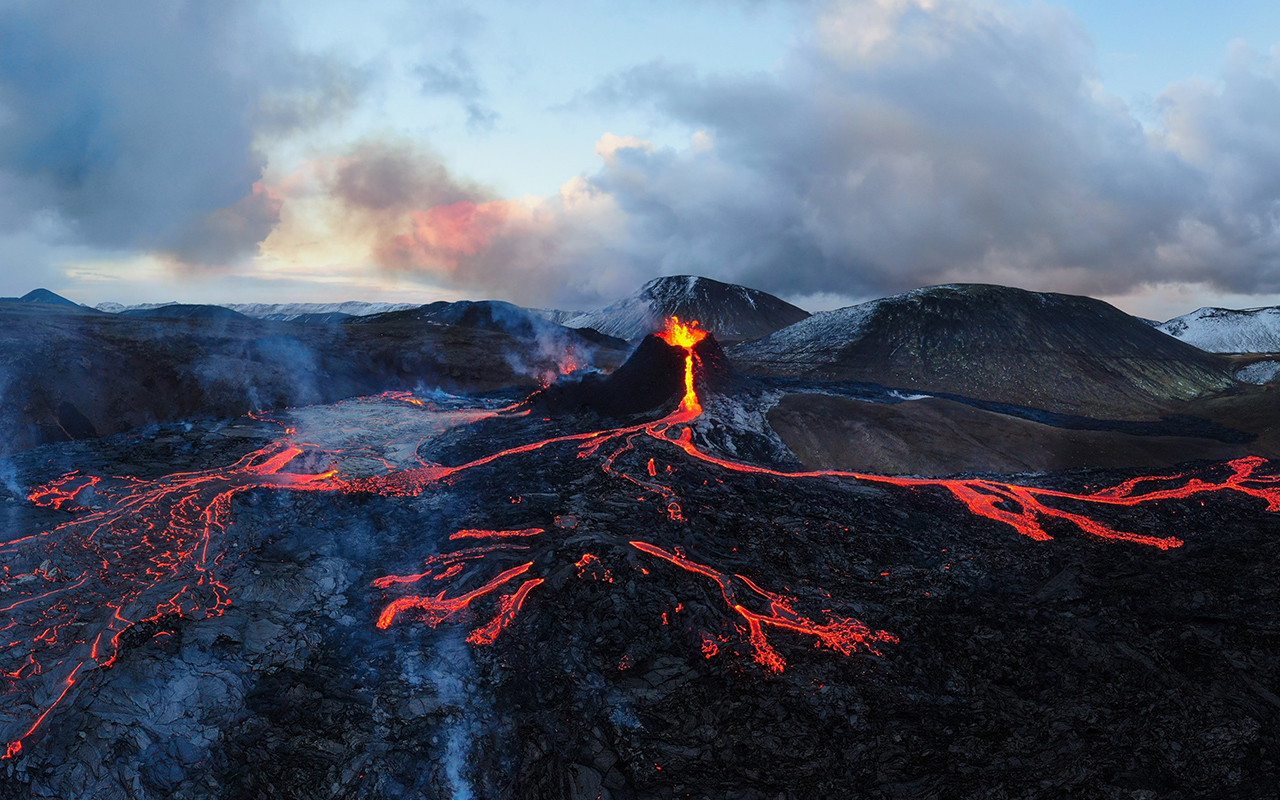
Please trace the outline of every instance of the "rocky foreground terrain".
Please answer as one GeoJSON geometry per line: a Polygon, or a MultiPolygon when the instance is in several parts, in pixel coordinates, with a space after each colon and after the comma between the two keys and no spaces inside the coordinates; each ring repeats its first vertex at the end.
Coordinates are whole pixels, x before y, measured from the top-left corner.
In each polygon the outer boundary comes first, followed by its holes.
{"type": "MultiPolygon", "coordinates": [[[[1056,797],[1167,798],[1273,796],[1280,772],[1280,516],[1266,510],[1277,486],[1275,465],[1258,459],[1242,481],[1223,462],[1192,463],[1108,497],[1156,494],[1131,506],[1083,498],[1145,473],[1096,469],[899,483],[834,475],[784,476],[805,467],[766,422],[773,394],[740,381],[715,394],[699,379],[700,415],[681,396],[680,376],[663,369],[671,399],[652,413],[609,419],[581,403],[529,414],[499,410],[519,394],[458,401],[393,394],[250,419],[151,426],[126,435],[47,445],[14,456],[0,511],[9,538],[53,530],[48,564],[7,544],[5,597],[37,597],[35,586],[72,589],[15,610],[4,669],[14,672],[0,725],[11,742],[44,706],[53,709],[0,765],[0,797],[185,798],[996,798],[1056,797]],[[213,518],[161,501],[212,548],[199,573],[225,588],[225,603],[176,601],[125,627],[77,600],[110,596],[111,577],[77,552],[105,553],[82,521],[146,490],[199,484],[236,490],[213,518]],[[233,473],[226,465],[288,445],[288,465],[233,473]],[[86,654],[93,630],[120,631],[114,659],[86,654]],[[61,494],[26,495],[74,469],[61,494]],[[1077,517],[1031,514],[1034,499],[1077,517]],[[1010,485],[1074,494],[1011,495],[1010,485]],[[475,596],[443,617],[440,602],[475,596]],[[89,485],[86,475],[135,478],[89,485]],[[42,670],[20,666],[30,650],[42,670]]],[[[112,539],[158,550],[152,527],[116,525],[112,539]]],[[[147,550],[156,578],[144,592],[165,590],[184,574],[147,550]]]]}

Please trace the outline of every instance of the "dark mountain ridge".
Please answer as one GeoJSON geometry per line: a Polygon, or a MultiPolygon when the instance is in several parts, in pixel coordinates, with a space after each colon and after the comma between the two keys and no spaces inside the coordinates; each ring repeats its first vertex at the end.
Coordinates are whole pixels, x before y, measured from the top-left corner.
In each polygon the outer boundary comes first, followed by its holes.
{"type": "Polygon", "coordinates": [[[1107,418],[1122,418],[1165,413],[1175,404],[1235,387],[1226,360],[1179,341],[1104,302],[1092,298],[977,284],[930,287],[814,316],[759,341],[737,345],[728,354],[743,372],[824,380],[862,381],[911,390],[945,393],[1060,412],[1107,418]]]}
{"type": "Polygon", "coordinates": [[[129,309],[118,312],[120,316],[180,319],[232,319],[249,320],[249,317],[231,309],[218,305],[173,303],[152,308],[129,309]]]}
{"type": "Polygon", "coordinates": [[[10,309],[23,308],[32,311],[48,313],[72,313],[95,314],[102,313],[95,309],[81,305],[49,290],[42,288],[37,288],[19,297],[0,297],[0,307],[5,307],[10,309]]]}
{"type": "Polygon", "coordinates": [[[351,318],[342,322],[351,325],[402,323],[414,321],[498,331],[522,338],[544,338],[548,336],[561,338],[570,330],[576,331],[575,336],[594,343],[620,347],[626,345],[623,340],[602,334],[591,328],[571,328],[550,321],[537,312],[503,301],[439,301],[417,307],[351,318]]]}

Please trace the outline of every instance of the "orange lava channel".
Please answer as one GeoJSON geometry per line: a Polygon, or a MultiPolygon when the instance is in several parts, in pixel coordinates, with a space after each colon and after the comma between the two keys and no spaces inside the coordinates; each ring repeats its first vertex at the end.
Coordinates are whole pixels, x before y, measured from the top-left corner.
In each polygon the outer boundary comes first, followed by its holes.
{"type": "Polygon", "coordinates": [[[770,672],[781,673],[786,665],[785,660],[769,643],[764,631],[764,625],[816,637],[819,643],[846,655],[851,655],[860,649],[879,655],[874,645],[878,643],[897,643],[899,638],[885,631],[873,631],[860,621],[833,616],[820,625],[794,612],[791,599],[763,589],[743,575],[727,575],[646,542],[630,541],[633,547],[671,563],[687,571],[706,576],[718,584],[727,605],[747,622],[750,642],[755,652],[755,660],[770,672]],[[767,615],[748,610],[738,598],[735,583],[741,583],[749,592],[768,601],[771,612],[767,615]]]}

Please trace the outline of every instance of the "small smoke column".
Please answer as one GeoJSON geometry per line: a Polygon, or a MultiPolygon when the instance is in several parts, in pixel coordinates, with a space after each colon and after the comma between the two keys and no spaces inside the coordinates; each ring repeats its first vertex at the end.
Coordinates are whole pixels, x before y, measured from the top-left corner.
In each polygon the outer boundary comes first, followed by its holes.
{"type": "MultiPolygon", "coordinates": [[[[514,372],[531,377],[544,386],[554,383],[561,377],[574,373],[582,374],[598,371],[594,364],[598,347],[582,335],[575,335],[571,329],[531,316],[520,320],[523,334],[531,334],[533,339],[528,362],[521,353],[510,351],[506,354],[506,360],[514,372]]],[[[516,330],[514,322],[511,329],[516,330]]]]}
{"type": "Polygon", "coordinates": [[[440,637],[435,643],[435,655],[429,666],[427,676],[434,687],[441,705],[455,709],[447,731],[444,758],[444,774],[452,791],[453,800],[473,800],[475,795],[467,775],[467,763],[471,756],[473,742],[480,716],[477,712],[476,671],[470,648],[464,640],[459,629],[440,637]]]}
{"type": "MultiPolygon", "coordinates": [[[[7,412],[0,412],[6,415],[0,417],[0,482],[14,499],[22,498],[25,494],[17,482],[15,469],[9,459],[8,445],[13,438],[11,428],[15,423],[7,418],[7,412]]],[[[14,405],[7,398],[10,379],[6,371],[0,370],[0,409],[11,409],[14,405]]]]}

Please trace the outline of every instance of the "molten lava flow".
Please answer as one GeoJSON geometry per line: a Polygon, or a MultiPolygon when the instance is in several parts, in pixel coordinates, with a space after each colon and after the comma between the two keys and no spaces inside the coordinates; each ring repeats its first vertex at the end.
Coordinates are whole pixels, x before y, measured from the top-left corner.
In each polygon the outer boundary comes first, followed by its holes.
{"type": "MultiPolygon", "coordinates": [[[[816,637],[820,643],[845,655],[851,655],[861,649],[879,656],[874,643],[897,643],[897,637],[885,631],[873,631],[857,620],[831,616],[827,622],[819,624],[797,614],[793,608],[793,599],[763,589],[741,574],[730,576],[645,542],[631,541],[632,546],[691,572],[709,577],[718,584],[727,605],[747,622],[750,642],[755,651],[755,660],[769,671],[781,674],[787,663],[769,643],[764,632],[765,625],[816,637]],[[770,613],[766,615],[749,610],[739,601],[735,585],[739,582],[757,596],[768,601],[770,613]]],[[[708,657],[715,654],[716,649],[709,650],[704,639],[703,653],[708,657]]]]}
{"type": "MultiPolygon", "coordinates": [[[[223,469],[173,474],[153,481],[69,474],[31,491],[30,502],[76,515],[49,530],[0,542],[0,589],[4,590],[0,616],[0,683],[11,717],[25,720],[0,730],[6,758],[17,755],[54,709],[95,668],[110,666],[118,655],[121,635],[136,623],[169,615],[198,619],[223,613],[232,599],[223,579],[232,561],[224,538],[236,495],[257,489],[414,496],[498,460],[527,456],[549,448],[576,445],[578,458],[595,458],[607,444],[600,469],[640,488],[642,500],[657,496],[665,503],[669,525],[686,521],[673,488],[658,482],[658,464],[650,459],[638,478],[617,467],[618,459],[646,437],[720,469],[790,479],[829,477],[888,484],[912,490],[944,488],[976,516],[1001,523],[1037,541],[1051,540],[1046,524],[1070,525],[1091,536],[1166,549],[1181,546],[1181,539],[1125,532],[1091,515],[1098,509],[1127,507],[1229,491],[1264,500],[1268,511],[1280,511],[1280,478],[1265,459],[1248,456],[1191,476],[1177,474],[1142,477],[1093,493],[1075,493],[981,479],[904,478],[842,471],[784,472],[728,460],[704,451],[694,443],[692,423],[704,413],[694,382],[700,363],[693,348],[708,334],[697,325],[672,318],[660,335],[668,344],[685,349],[684,392],[679,408],[658,421],[619,428],[559,436],[506,449],[457,466],[424,463],[398,468],[386,458],[378,458],[387,473],[344,474],[341,465],[319,473],[293,472],[305,449],[290,438],[265,446],[223,469]]],[[[632,542],[641,551],[717,582],[728,608],[743,619],[757,662],[774,672],[785,664],[766,636],[767,627],[815,637],[818,643],[845,654],[895,640],[892,635],[834,615],[820,624],[796,613],[791,598],[767,591],[741,575],[728,575],[647,542],[632,542]]],[[[468,567],[531,547],[516,541],[543,541],[546,529],[532,527],[508,530],[461,529],[448,538],[495,540],[490,544],[429,557],[419,574],[382,576],[373,587],[390,591],[424,581],[468,581],[468,567]]],[[[402,613],[415,612],[430,626],[458,616],[480,597],[495,592],[531,569],[531,561],[502,572],[476,589],[448,598],[444,592],[392,598],[377,619],[378,628],[387,629],[402,613]]],[[[513,623],[526,598],[543,580],[528,577],[514,592],[500,597],[493,620],[470,633],[472,644],[488,644],[513,623]]],[[[529,413],[515,406],[494,410],[465,410],[469,421],[529,413]]],[[[412,405],[415,413],[437,414],[405,392],[383,396],[379,402],[412,405]]],[[[583,578],[612,579],[594,556],[577,564],[583,578]]],[[[344,451],[311,447],[311,453],[336,458],[344,451]]],[[[704,638],[703,651],[709,657],[719,651],[714,641],[704,638]]]]}
{"type": "Polygon", "coordinates": [[[705,659],[709,659],[718,654],[719,648],[714,638],[708,633],[702,633],[702,651],[705,659]]]}
{"type": "Polygon", "coordinates": [[[396,599],[383,610],[376,623],[378,628],[386,629],[394,622],[397,615],[410,609],[422,611],[421,620],[430,627],[434,628],[442,621],[468,607],[473,600],[497,589],[514,578],[527,572],[534,562],[529,562],[507,570],[480,587],[455,598],[445,598],[445,590],[434,597],[408,596],[396,599]]]}
{"type": "Polygon", "coordinates": [[[37,506],[66,510],[78,508],[81,493],[92,487],[96,509],[39,534],[14,539],[0,544],[6,605],[0,610],[8,642],[0,647],[0,672],[12,676],[4,692],[12,713],[28,713],[37,722],[24,732],[8,730],[10,755],[20,751],[22,743],[66,696],[85,669],[110,666],[118,656],[121,634],[136,622],[174,615],[201,617],[222,614],[229,603],[229,588],[219,579],[225,554],[220,537],[229,521],[233,496],[256,487],[307,489],[331,485],[334,473],[312,474],[281,472],[302,450],[279,442],[248,455],[226,469],[174,474],[154,481],[94,478],[72,474],[33,490],[27,498],[37,506]],[[45,679],[64,681],[64,690],[45,702],[36,698],[45,679]]]}
{"type": "Polygon", "coordinates": [[[493,643],[497,637],[513,620],[521,608],[526,597],[531,590],[545,582],[541,577],[525,581],[514,594],[505,596],[501,599],[498,612],[492,621],[486,625],[472,632],[467,638],[468,642],[479,645],[488,645],[493,643]]]}
{"type": "Polygon", "coordinates": [[[613,575],[612,570],[605,568],[598,557],[590,553],[585,553],[575,564],[579,578],[602,581],[608,583],[613,583],[613,575]]]}
{"type": "Polygon", "coordinates": [[[1250,456],[1231,461],[1214,469],[1227,469],[1232,473],[1217,481],[1192,479],[1181,485],[1138,492],[1136,486],[1148,482],[1165,483],[1179,480],[1183,475],[1155,476],[1134,479],[1114,488],[1092,493],[1077,493],[978,479],[907,478],[834,470],[785,472],[733,462],[701,451],[693,444],[691,429],[684,428],[677,439],[658,437],[675,444],[693,457],[734,471],[769,475],[784,478],[821,477],[839,477],[911,488],[938,487],[947,489],[976,515],[1007,524],[1022,534],[1042,542],[1054,538],[1043,528],[1046,521],[1055,519],[1070,523],[1084,532],[1102,538],[1151,546],[1164,550],[1182,546],[1183,541],[1175,536],[1157,537],[1121,531],[1081,513],[1070,512],[1044,503],[1045,499],[1091,506],[1135,506],[1164,500],[1185,499],[1200,494],[1232,491],[1265,500],[1269,511],[1280,511],[1280,475],[1262,475],[1257,470],[1270,462],[1260,457],[1250,456]]]}
{"type": "Polygon", "coordinates": [[[449,539],[454,540],[462,538],[519,538],[535,536],[545,532],[543,528],[529,528],[516,530],[498,530],[468,529],[460,530],[450,535],[449,539]]]}

